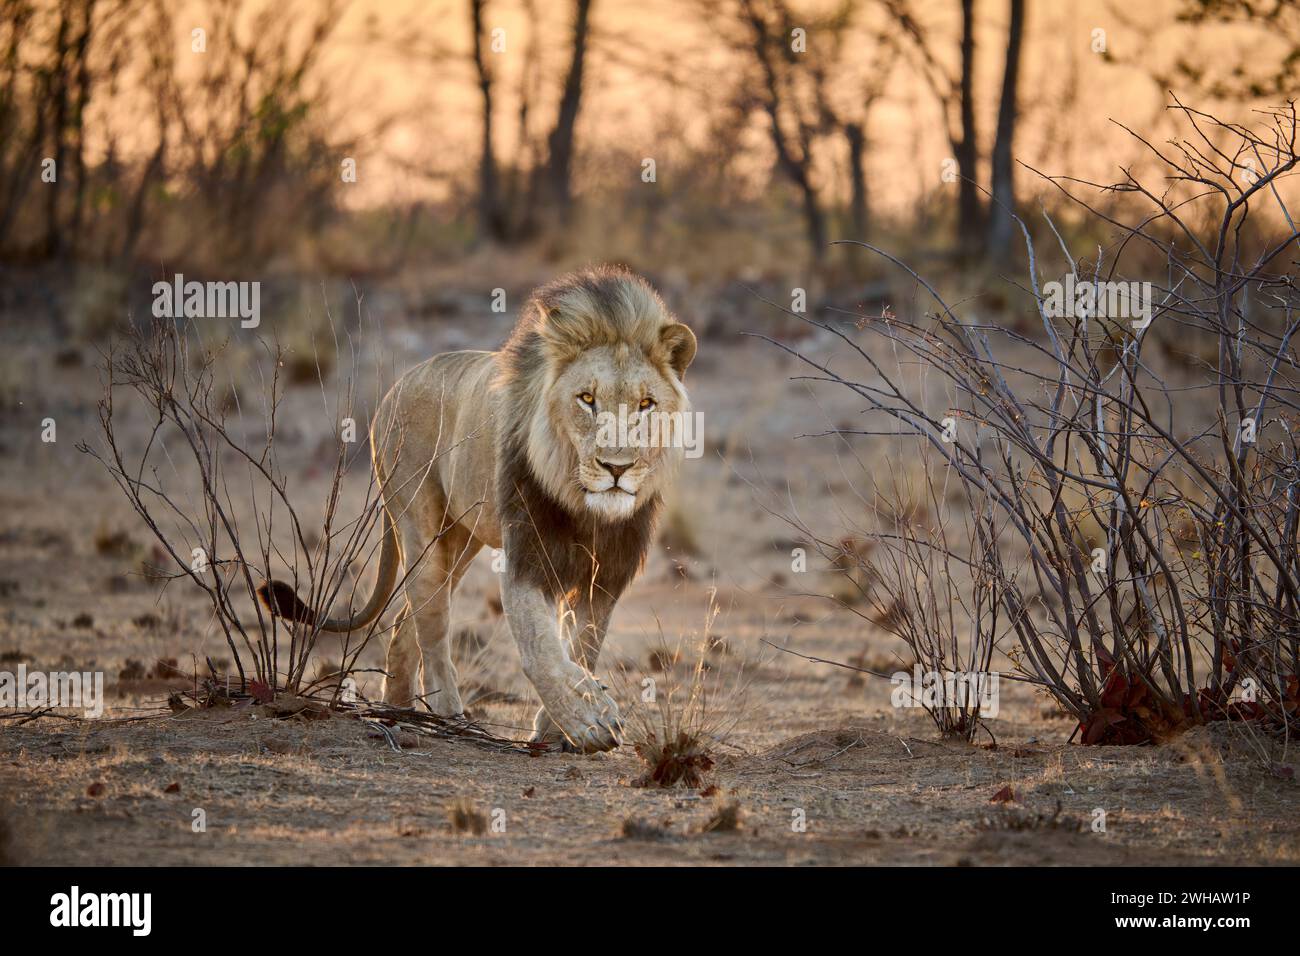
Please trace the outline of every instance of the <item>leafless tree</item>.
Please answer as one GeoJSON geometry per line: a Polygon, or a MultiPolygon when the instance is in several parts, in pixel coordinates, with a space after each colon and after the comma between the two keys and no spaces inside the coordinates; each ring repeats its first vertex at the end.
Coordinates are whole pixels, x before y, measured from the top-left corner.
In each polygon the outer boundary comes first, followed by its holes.
{"type": "Polygon", "coordinates": [[[820,130],[822,116],[816,103],[810,103],[808,96],[795,90],[798,60],[790,42],[794,24],[788,8],[778,0],[740,0],[740,12],[748,33],[748,47],[759,70],[761,91],[759,101],[765,114],[778,166],[799,191],[812,261],[816,267],[824,262],[827,246],[826,219],[813,178],[814,142],[820,130]]]}
{"type": "Polygon", "coordinates": [[[920,74],[942,109],[945,117],[945,130],[957,164],[958,179],[958,244],[969,251],[983,232],[983,213],[978,184],[978,135],[974,100],[975,36],[974,0],[960,0],[962,25],[960,44],[960,69],[955,77],[943,66],[933,48],[931,37],[916,15],[910,0],[882,0],[910,44],[915,56],[920,74]]]}
{"type": "Polygon", "coordinates": [[[486,235],[499,239],[505,238],[505,225],[498,188],[497,162],[493,138],[494,109],[493,88],[493,73],[489,64],[489,54],[485,48],[487,41],[483,17],[486,0],[470,0],[473,38],[473,57],[482,104],[482,130],[480,142],[478,203],[480,230],[486,235]]]}
{"type": "Polygon", "coordinates": [[[571,53],[555,123],[547,139],[547,157],[544,176],[548,188],[549,200],[554,206],[562,223],[568,220],[572,203],[572,172],[574,149],[574,134],[583,92],[590,17],[592,0],[575,0],[571,53]]]}
{"type": "Polygon", "coordinates": [[[487,0],[470,0],[473,39],[473,66],[482,103],[479,161],[478,212],[480,234],[499,242],[519,242],[536,236],[543,213],[562,226],[569,221],[573,205],[572,172],[575,152],[574,139],[587,73],[592,0],[575,0],[571,53],[554,122],[541,143],[535,142],[531,131],[540,72],[538,50],[542,30],[534,0],[524,3],[530,27],[518,89],[518,124],[515,156],[503,160],[495,146],[494,129],[497,114],[494,73],[488,49],[490,27],[485,18],[487,0]]]}
{"type": "Polygon", "coordinates": [[[265,261],[270,250],[282,247],[286,229],[320,228],[333,209],[338,166],[320,162],[320,156],[349,156],[354,140],[337,134],[322,55],[339,21],[342,0],[321,4],[304,22],[302,6],[293,2],[243,6],[230,0],[205,0],[203,21],[210,37],[196,73],[177,69],[175,19],[164,0],[2,0],[0,15],[0,248],[27,256],[130,263],[145,233],[163,234],[166,215],[184,216],[192,227],[183,259],[219,258],[226,263],[265,261]],[[107,157],[93,162],[87,151],[90,111],[111,114],[125,90],[144,93],[155,104],[156,146],[122,153],[117,125],[110,123],[99,131],[107,157]],[[116,201],[87,220],[92,195],[112,196],[116,201]],[[44,161],[52,161],[52,181],[42,180],[44,161]]]}

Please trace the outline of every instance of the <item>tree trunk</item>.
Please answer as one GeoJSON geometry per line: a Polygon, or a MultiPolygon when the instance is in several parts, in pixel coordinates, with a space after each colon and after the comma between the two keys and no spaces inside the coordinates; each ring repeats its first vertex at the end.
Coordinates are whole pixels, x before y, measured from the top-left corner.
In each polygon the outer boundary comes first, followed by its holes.
{"type": "Polygon", "coordinates": [[[484,48],[484,35],[483,14],[486,0],[471,0],[471,12],[473,35],[473,54],[482,101],[482,130],[479,172],[479,187],[478,208],[481,234],[499,240],[505,238],[498,190],[497,168],[493,142],[493,107],[492,74],[487,61],[487,53],[484,48]]]}
{"type": "Polygon", "coordinates": [[[0,182],[7,184],[0,202],[0,249],[4,246],[21,197],[26,194],[32,150],[21,145],[23,126],[23,109],[17,95],[20,70],[19,50],[23,39],[28,35],[27,26],[32,15],[30,9],[21,5],[5,4],[3,8],[5,15],[10,17],[10,37],[3,59],[4,84],[0,89],[0,182]]]}
{"type": "Polygon", "coordinates": [[[45,232],[41,252],[46,257],[55,257],[60,253],[62,246],[61,224],[59,218],[59,191],[67,181],[67,171],[64,167],[68,98],[68,37],[70,22],[69,6],[61,3],[59,22],[54,41],[54,62],[50,68],[45,87],[50,110],[50,140],[56,180],[52,183],[41,183],[45,191],[45,232]]]}
{"type": "Polygon", "coordinates": [[[1014,188],[1012,147],[1017,116],[1017,91],[1020,53],[1024,28],[1025,8],[1024,0],[1011,0],[1008,40],[995,143],[992,156],[991,188],[994,200],[991,206],[988,245],[988,253],[991,258],[1002,259],[1008,255],[1013,234],[1014,188]]]}
{"type": "Polygon", "coordinates": [[[850,209],[853,238],[861,241],[867,239],[868,204],[864,162],[866,139],[864,124],[858,123],[848,123],[844,127],[849,149],[849,165],[851,188],[850,209]]]}
{"type": "Polygon", "coordinates": [[[548,153],[546,177],[551,200],[562,222],[568,221],[572,203],[571,179],[574,133],[581,100],[590,8],[593,0],[576,0],[572,54],[555,125],[548,139],[548,153]]]}
{"type": "Polygon", "coordinates": [[[81,242],[81,229],[86,193],[85,128],[85,115],[90,101],[92,80],[89,65],[89,53],[96,0],[83,0],[81,29],[74,48],[77,92],[72,121],[75,134],[73,159],[75,166],[76,187],[69,229],[72,244],[81,242]]]}
{"type": "Polygon", "coordinates": [[[975,53],[974,32],[974,0],[962,0],[961,72],[959,89],[961,125],[961,140],[955,146],[959,177],[959,196],[958,245],[968,250],[975,245],[982,230],[981,206],[977,189],[978,142],[973,94],[973,82],[975,53]]]}
{"type": "Polygon", "coordinates": [[[508,228],[511,238],[516,241],[526,241],[536,234],[537,173],[541,150],[537,144],[530,124],[540,71],[538,54],[540,27],[536,0],[523,0],[528,24],[529,38],[524,53],[518,88],[519,99],[515,156],[508,166],[507,181],[503,196],[504,208],[510,211],[508,228]]]}
{"type": "Polygon", "coordinates": [[[825,260],[827,239],[825,221],[811,176],[811,144],[806,138],[797,154],[791,147],[791,143],[780,123],[781,101],[781,86],[769,49],[770,29],[763,16],[749,0],[743,0],[742,11],[751,28],[753,50],[757,61],[762,70],[765,87],[763,106],[768,115],[772,140],[777,159],[777,164],[800,190],[813,267],[820,268],[825,260]]]}

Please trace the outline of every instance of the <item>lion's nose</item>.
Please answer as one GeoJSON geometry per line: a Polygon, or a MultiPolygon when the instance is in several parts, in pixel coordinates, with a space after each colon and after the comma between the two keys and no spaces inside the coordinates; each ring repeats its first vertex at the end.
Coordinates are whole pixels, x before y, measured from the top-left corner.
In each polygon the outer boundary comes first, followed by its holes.
{"type": "Polygon", "coordinates": [[[631,467],[631,463],[625,464],[616,464],[602,461],[597,462],[610,473],[616,481],[631,467]]]}

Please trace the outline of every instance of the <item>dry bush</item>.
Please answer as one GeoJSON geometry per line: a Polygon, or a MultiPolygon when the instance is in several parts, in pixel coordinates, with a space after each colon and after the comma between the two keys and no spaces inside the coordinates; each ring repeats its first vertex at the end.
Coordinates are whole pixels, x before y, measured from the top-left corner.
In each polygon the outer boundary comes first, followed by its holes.
{"type": "MultiPolygon", "coordinates": [[[[372,557],[383,507],[364,442],[346,443],[337,424],[348,417],[360,421],[352,376],[320,388],[327,401],[334,446],[328,466],[329,486],[318,518],[312,523],[293,502],[276,438],[284,416],[283,349],[259,339],[267,368],[259,408],[239,408],[237,415],[220,400],[225,393],[218,369],[222,347],[205,347],[195,329],[156,319],[110,346],[102,368],[106,388],[99,409],[102,442],[77,446],[102,464],[156,540],[152,575],[165,581],[188,580],[206,594],[229,648],[243,693],[251,678],[266,688],[295,694],[313,689],[306,670],[323,622],[290,623],[268,611],[256,597],[263,581],[285,577],[311,608],[329,609],[340,603],[355,605],[359,582],[350,569],[372,557]],[[367,475],[367,486],[355,513],[345,517],[340,510],[344,478],[359,467],[367,475]],[[142,432],[136,424],[143,414],[147,423],[142,432]]],[[[356,671],[358,657],[379,627],[378,619],[368,630],[344,637],[341,665],[331,677],[340,693],[344,678],[356,671]]]]}
{"type": "Polygon", "coordinates": [[[705,786],[706,774],[713,769],[714,761],[710,741],[689,729],[678,729],[675,734],[670,728],[662,727],[648,731],[634,740],[635,751],[648,768],[636,782],[637,786],[669,788],[680,786],[695,789],[705,786]]]}
{"type": "MultiPolygon", "coordinates": [[[[920,490],[931,507],[922,511],[908,505],[896,488],[891,494],[880,495],[876,505],[876,521],[883,529],[871,539],[878,547],[858,550],[857,559],[861,568],[855,579],[861,583],[868,610],[858,613],[905,644],[913,656],[913,671],[934,675],[967,675],[978,681],[989,681],[1000,631],[998,585],[987,554],[988,542],[947,520],[918,521],[917,514],[942,513],[944,495],[927,463],[923,468],[920,490]]],[[[973,742],[985,716],[977,685],[965,685],[955,698],[931,701],[918,694],[916,699],[942,734],[973,742]]],[[[971,500],[965,514],[985,514],[989,502],[971,500]]]]}
{"type": "MultiPolygon", "coordinates": [[[[1173,184],[1150,188],[1131,176],[1111,187],[1140,205],[1126,222],[1069,193],[1072,181],[1049,180],[1096,220],[1116,229],[1117,239],[1085,272],[1061,240],[1065,274],[1082,285],[1136,279],[1124,271],[1134,257],[1143,269],[1154,251],[1164,264],[1162,278],[1152,280],[1150,324],[1088,311],[1064,326],[1050,306],[1033,237],[1019,218],[1029,265],[1026,287],[1040,323],[1037,334],[963,318],[930,283],[889,253],[861,243],[908,273],[937,306],[929,314],[856,317],[878,346],[859,344],[846,322],[805,319],[841,343],[862,368],[860,376],[774,341],[812,369],[808,379],[846,389],[901,436],[915,436],[963,489],[963,506],[935,516],[939,537],[902,528],[900,536],[915,568],[922,548],[977,569],[962,585],[965,603],[998,615],[1021,679],[1045,689],[1078,721],[1083,743],[1136,743],[1162,739],[1196,723],[1227,718],[1285,733],[1300,710],[1300,458],[1295,435],[1300,413],[1294,333],[1300,328],[1300,302],[1292,278],[1282,268],[1300,237],[1279,187],[1299,162],[1295,108],[1266,111],[1255,130],[1176,105],[1187,137],[1161,149],[1146,144],[1173,184]],[[1172,385],[1153,370],[1143,352],[1152,331],[1185,341],[1214,342],[1218,360],[1191,385],[1172,385]],[[972,530],[969,548],[943,539],[955,513],[972,530]]],[[[874,423],[835,431],[839,438],[881,433],[874,423]]],[[[911,597],[900,616],[919,612],[911,597]]]]}
{"type": "Polygon", "coordinates": [[[920,470],[901,476],[895,473],[886,491],[878,480],[875,498],[866,501],[875,531],[856,526],[836,540],[820,537],[808,523],[799,517],[782,516],[832,565],[835,585],[824,596],[865,623],[896,638],[909,650],[911,660],[865,649],[840,666],[853,671],[850,687],[859,687],[865,674],[901,684],[894,703],[923,708],[943,735],[973,741],[981,727],[987,732],[980,688],[990,695],[998,693],[998,685],[991,682],[993,657],[1006,622],[999,620],[998,583],[987,555],[989,545],[963,517],[988,511],[988,502],[967,501],[968,508],[955,516],[949,514],[950,488],[936,478],[929,462],[922,454],[920,470]],[[915,681],[918,672],[927,679],[964,678],[957,693],[933,699],[915,681]],[[908,694],[900,682],[904,675],[914,692],[908,694]]]}

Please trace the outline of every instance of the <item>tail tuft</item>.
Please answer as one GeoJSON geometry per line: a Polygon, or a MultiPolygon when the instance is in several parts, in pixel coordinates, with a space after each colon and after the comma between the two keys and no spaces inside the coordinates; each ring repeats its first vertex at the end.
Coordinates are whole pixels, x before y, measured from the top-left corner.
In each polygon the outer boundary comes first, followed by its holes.
{"type": "Polygon", "coordinates": [[[287,620],[311,625],[315,624],[315,614],[307,605],[300,600],[292,587],[285,583],[272,580],[263,583],[257,590],[258,596],[264,605],[274,614],[287,620]]]}

